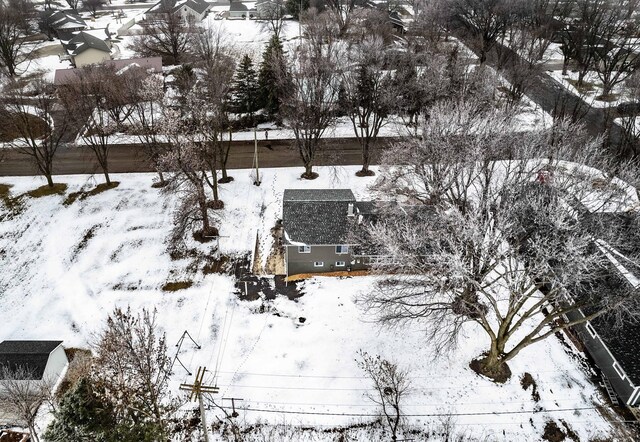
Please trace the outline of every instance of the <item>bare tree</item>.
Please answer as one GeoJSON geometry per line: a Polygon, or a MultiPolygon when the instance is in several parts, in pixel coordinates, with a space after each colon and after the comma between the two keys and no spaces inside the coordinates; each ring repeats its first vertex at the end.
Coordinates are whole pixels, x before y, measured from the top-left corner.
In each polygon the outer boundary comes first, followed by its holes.
{"type": "Polygon", "coordinates": [[[86,68],[76,73],[76,82],[59,87],[60,97],[67,113],[82,127],[78,136],[85,146],[92,150],[104,175],[107,186],[112,185],[109,175],[109,155],[111,148],[111,138],[122,128],[122,124],[132,111],[132,97],[127,97],[127,89],[119,86],[123,81],[126,85],[127,75],[134,75],[134,70],[118,74],[113,67],[98,67],[86,68]]]}
{"type": "Polygon", "coordinates": [[[259,18],[262,22],[273,34],[279,38],[285,22],[284,19],[286,12],[285,0],[271,0],[262,5],[259,18]]]}
{"type": "Polygon", "coordinates": [[[523,5],[523,1],[505,0],[449,0],[449,10],[453,20],[459,19],[471,33],[475,36],[480,56],[480,63],[484,63],[489,52],[501,36],[515,20],[518,15],[522,13],[523,5]]]}
{"type": "Polygon", "coordinates": [[[612,82],[618,77],[613,75],[618,66],[627,68],[635,59],[626,53],[631,43],[625,33],[629,22],[638,4],[638,0],[575,0],[575,17],[571,15],[565,18],[564,28],[560,34],[563,40],[563,51],[565,55],[565,59],[570,58],[576,61],[578,70],[578,86],[582,87],[587,73],[599,67],[602,71],[608,87],[612,87],[612,82]]]}
{"type": "Polygon", "coordinates": [[[47,390],[43,389],[40,382],[29,369],[23,366],[12,367],[4,366],[0,366],[0,406],[3,411],[14,415],[27,427],[32,438],[35,442],[39,442],[39,438],[36,426],[36,418],[38,409],[47,396],[47,390]]]}
{"type": "Polygon", "coordinates": [[[80,3],[80,0],[65,0],[65,1],[69,7],[70,8],[76,12],[80,3]]]}
{"type": "MultiPolygon", "coordinates": [[[[206,187],[211,180],[206,174],[211,165],[209,158],[212,149],[201,139],[199,134],[189,127],[190,121],[184,119],[178,111],[167,110],[163,118],[162,133],[166,135],[170,143],[170,148],[160,159],[161,164],[164,169],[172,172],[171,184],[166,189],[183,193],[182,203],[177,209],[175,214],[176,228],[174,232],[174,239],[183,238],[186,231],[193,227],[195,223],[201,223],[202,228],[197,234],[204,240],[218,234],[218,230],[212,224],[207,200],[206,187]]],[[[216,180],[215,175],[211,179],[216,180]]]]}
{"type": "Polygon", "coordinates": [[[286,91],[286,95],[282,97],[280,112],[285,122],[294,132],[296,146],[305,169],[302,177],[306,179],[314,179],[318,175],[312,170],[320,144],[320,140],[325,131],[336,120],[336,109],[339,97],[340,84],[339,77],[340,61],[339,48],[330,42],[326,43],[317,38],[312,38],[303,43],[295,53],[291,55],[286,71],[279,73],[280,90],[286,91]]]}
{"type": "Polygon", "coordinates": [[[629,10],[637,12],[640,7],[640,0],[628,0],[623,4],[613,5],[624,9],[615,9],[612,13],[613,17],[601,31],[603,39],[602,46],[595,50],[595,59],[594,68],[603,84],[602,96],[607,97],[615,86],[623,82],[636,70],[640,67],[640,45],[637,40],[638,24],[639,17],[629,14],[629,10]]]}
{"type": "Polygon", "coordinates": [[[381,408],[384,420],[390,431],[392,441],[397,441],[401,426],[403,415],[401,405],[408,392],[410,386],[409,375],[408,371],[400,368],[394,363],[382,358],[379,355],[375,357],[360,349],[356,361],[359,367],[369,378],[373,384],[375,392],[367,395],[370,400],[381,408]]]}
{"type": "Polygon", "coordinates": [[[141,56],[162,56],[164,64],[180,64],[187,60],[192,51],[195,34],[200,31],[195,29],[192,24],[182,19],[181,15],[169,11],[155,15],[142,22],[143,32],[139,35],[135,37],[131,46],[134,51],[141,56]]]}
{"type": "Polygon", "coordinates": [[[0,67],[7,76],[12,77],[19,75],[18,66],[31,57],[32,50],[26,38],[32,30],[32,23],[31,19],[34,12],[34,7],[30,0],[10,0],[6,3],[0,4],[0,67]]]}
{"type": "Polygon", "coordinates": [[[385,122],[395,103],[393,75],[384,65],[385,46],[381,38],[365,39],[351,55],[353,68],[344,72],[340,100],[341,106],[351,121],[356,136],[361,146],[362,154],[362,169],[358,172],[358,176],[369,176],[374,174],[369,169],[372,152],[376,146],[379,132],[385,122]]]}
{"type": "Polygon", "coordinates": [[[623,284],[618,292],[604,295],[598,290],[585,290],[601,278],[616,274],[603,247],[616,247],[623,239],[613,234],[605,223],[593,226],[588,214],[603,209],[620,210],[632,203],[634,197],[616,177],[623,168],[601,154],[600,143],[589,139],[580,127],[562,122],[544,131],[517,135],[508,130],[508,119],[499,125],[495,114],[476,115],[457,106],[453,112],[440,107],[437,119],[432,117],[425,127],[422,139],[389,151],[380,188],[382,198],[391,192],[403,207],[400,211],[393,205],[381,211],[381,221],[367,229],[367,245],[385,258],[373,267],[384,276],[372,293],[363,296],[363,304],[385,324],[416,320],[426,326],[437,350],[456,343],[468,323],[475,323],[489,340],[489,350],[471,365],[476,371],[502,382],[510,375],[507,363],[523,349],[548,337],[558,331],[612,312],[638,318],[637,292],[623,284]],[[573,316],[581,309],[589,312],[585,317],[573,316]],[[596,165],[601,171],[587,168],[584,164],[596,165]]]}
{"type": "Polygon", "coordinates": [[[130,309],[124,310],[117,308],[109,315],[105,329],[99,333],[95,347],[95,362],[92,376],[95,383],[101,387],[99,395],[113,407],[113,411],[118,421],[122,421],[153,426],[157,440],[169,440],[168,417],[173,408],[166,380],[170,372],[170,361],[167,355],[167,348],[164,334],[159,333],[154,313],[144,309],[137,315],[132,314],[130,309]]]}
{"type": "Polygon", "coordinates": [[[82,4],[84,8],[90,12],[93,17],[96,17],[97,15],[98,10],[106,4],[106,0],[82,0],[82,4]]]}
{"type": "MultiPolygon", "coordinates": [[[[196,45],[199,63],[205,74],[199,79],[197,97],[205,102],[201,103],[207,111],[200,116],[206,117],[200,127],[205,133],[206,137],[213,145],[214,149],[212,153],[222,174],[218,182],[222,183],[231,182],[234,178],[228,175],[227,167],[231,146],[231,133],[227,143],[223,143],[222,135],[230,126],[229,106],[228,104],[236,63],[233,55],[235,48],[226,35],[223,28],[210,26],[198,34],[196,45]]],[[[214,187],[214,200],[217,200],[217,185],[212,183],[214,187]]]]}
{"type": "Polygon", "coordinates": [[[52,85],[41,80],[31,83],[31,90],[36,92],[34,99],[28,100],[25,96],[25,89],[16,86],[12,88],[12,92],[5,93],[0,112],[7,123],[19,137],[11,143],[16,150],[32,159],[39,173],[43,175],[47,180],[49,187],[53,187],[53,165],[55,156],[69,125],[68,113],[55,111],[58,102],[52,85]]]}
{"type": "Polygon", "coordinates": [[[158,188],[166,185],[163,170],[160,163],[160,159],[167,149],[167,144],[160,131],[162,124],[162,117],[164,113],[164,81],[161,76],[149,75],[142,78],[134,75],[128,85],[128,89],[138,96],[131,102],[131,111],[128,115],[131,128],[143,145],[148,158],[158,173],[159,179],[158,188]]]}
{"type": "Polygon", "coordinates": [[[326,4],[334,19],[337,22],[340,36],[344,36],[348,30],[355,11],[358,6],[362,6],[366,3],[361,0],[327,0],[326,4]]]}
{"type": "Polygon", "coordinates": [[[640,151],[640,105],[637,103],[640,103],[640,70],[637,70],[633,75],[629,77],[625,83],[625,88],[632,102],[625,105],[630,109],[624,109],[624,104],[621,110],[623,111],[619,121],[623,131],[623,149],[630,151],[636,157],[640,151]]]}

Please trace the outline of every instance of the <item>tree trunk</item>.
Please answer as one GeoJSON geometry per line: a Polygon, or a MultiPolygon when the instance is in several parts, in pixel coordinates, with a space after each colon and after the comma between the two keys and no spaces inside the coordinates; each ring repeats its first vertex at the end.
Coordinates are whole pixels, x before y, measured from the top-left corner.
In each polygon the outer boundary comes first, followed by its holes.
{"type": "Polygon", "coordinates": [[[568,69],[568,58],[569,57],[565,56],[563,57],[562,74],[563,75],[567,75],[568,69]]]}
{"type": "Polygon", "coordinates": [[[47,178],[47,183],[50,188],[52,188],[54,187],[54,183],[51,174],[45,174],[46,180],[47,178]]]}
{"type": "Polygon", "coordinates": [[[157,172],[159,177],[160,182],[160,186],[164,186],[165,185],[165,181],[164,176],[162,171],[159,171],[157,172]]]}
{"type": "Polygon", "coordinates": [[[206,197],[203,186],[198,186],[198,200],[199,206],[201,213],[202,219],[203,233],[203,237],[209,233],[210,229],[207,206],[206,197]]]}
{"type": "Polygon", "coordinates": [[[104,173],[105,181],[107,185],[107,186],[111,186],[111,183],[110,179],[109,174],[106,168],[104,168],[104,173]]]}
{"type": "Polygon", "coordinates": [[[313,166],[311,162],[304,164],[305,169],[304,178],[309,179],[310,179],[313,177],[313,173],[312,168],[313,166]]]}

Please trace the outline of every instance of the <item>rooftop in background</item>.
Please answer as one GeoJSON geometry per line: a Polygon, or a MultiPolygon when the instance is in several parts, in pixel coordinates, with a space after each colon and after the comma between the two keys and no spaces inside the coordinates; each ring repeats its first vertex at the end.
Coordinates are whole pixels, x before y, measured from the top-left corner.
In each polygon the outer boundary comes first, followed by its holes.
{"type": "Polygon", "coordinates": [[[42,379],[47,363],[49,356],[63,341],[8,340],[0,343],[0,367],[7,367],[11,371],[15,370],[19,367],[24,367],[28,372],[30,379],[37,380],[42,379]]]}
{"type": "MultiPolygon", "coordinates": [[[[147,72],[156,73],[162,73],[162,57],[149,57],[147,58],[139,58],[112,60],[107,60],[101,64],[108,67],[113,67],[117,72],[121,72],[123,69],[133,67],[139,67],[147,72]]],[[[54,84],[57,86],[71,83],[79,79],[78,74],[82,72],[82,68],[72,68],[68,69],[59,69],[55,71],[54,84]]]]}

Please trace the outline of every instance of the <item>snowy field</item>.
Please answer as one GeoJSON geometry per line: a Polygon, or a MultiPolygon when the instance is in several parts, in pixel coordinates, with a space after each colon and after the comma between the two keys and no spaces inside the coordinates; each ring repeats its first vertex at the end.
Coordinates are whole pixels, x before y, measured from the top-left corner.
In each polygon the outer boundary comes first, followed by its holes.
{"type": "MultiPolygon", "coordinates": [[[[1,339],[61,339],[66,347],[88,345],[114,306],[158,309],[158,322],[167,335],[171,357],[182,333],[187,330],[203,348],[198,351],[186,340],[179,357],[193,373],[202,365],[212,371],[204,380],[221,388],[219,397],[243,397],[242,407],[264,411],[241,411],[243,421],[330,427],[372,421],[377,410],[364,396],[371,387],[353,361],[359,349],[397,361],[400,366],[410,370],[412,386],[406,409],[411,424],[426,431],[450,420],[459,432],[486,440],[539,440],[547,420],[565,421],[584,441],[607,433],[611,427],[594,408],[602,402],[575,350],[554,338],[526,349],[510,365],[514,375],[506,384],[498,386],[469,370],[468,362],[486,349],[489,341],[473,326],[467,327],[462,346],[445,357],[432,358],[432,348],[418,325],[395,330],[381,329],[354,304],[354,297],[370,288],[373,277],[343,279],[313,278],[302,285],[303,296],[295,303],[280,295],[275,301],[239,301],[234,293],[234,278],[220,274],[205,275],[190,259],[172,260],[166,248],[175,200],[150,186],[155,176],[148,174],[113,175],[121,186],[63,207],[61,195],[25,200],[20,214],[6,218],[7,210],[0,204],[0,309],[2,313],[1,339]],[[534,402],[530,391],[524,391],[518,379],[527,371],[537,383],[541,401],[534,402]],[[192,280],[194,286],[177,292],[163,292],[161,288],[166,282],[192,280]]],[[[351,188],[359,199],[367,198],[367,188],[376,178],[354,178],[357,167],[317,168],[321,178],[314,181],[300,181],[301,168],[264,169],[262,187],[254,187],[248,170],[232,170],[235,181],[222,186],[221,198],[227,203],[221,225],[221,252],[230,255],[251,253],[259,233],[263,258],[270,248],[269,230],[281,215],[282,191],[286,188],[351,188]]],[[[0,183],[13,185],[12,194],[17,195],[44,184],[40,178],[0,178],[0,183]]],[[[69,184],[68,193],[95,185],[93,176],[59,176],[56,181],[69,184]]],[[[178,383],[194,380],[177,364],[170,385],[177,394],[178,383]]],[[[198,245],[207,254],[211,245],[198,245]]]]}

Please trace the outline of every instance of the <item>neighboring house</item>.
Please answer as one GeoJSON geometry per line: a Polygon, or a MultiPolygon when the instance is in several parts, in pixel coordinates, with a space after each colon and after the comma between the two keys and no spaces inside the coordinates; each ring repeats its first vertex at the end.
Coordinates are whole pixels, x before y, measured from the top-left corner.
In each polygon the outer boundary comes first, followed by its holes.
{"type": "MultiPolygon", "coordinates": [[[[146,58],[120,59],[118,60],[107,60],[102,64],[107,67],[113,67],[116,72],[120,72],[127,68],[138,67],[149,73],[162,73],[162,57],[148,57],[146,58]]],[[[77,73],[82,72],[82,69],[73,68],[69,69],[59,69],[55,71],[54,80],[54,85],[59,86],[72,83],[78,81],[79,77],[77,73]]]]}
{"type": "Polygon", "coordinates": [[[44,381],[55,384],[61,377],[68,364],[68,361],[61,341],[14,340],[5,340],[0,343],[0,365],[3,369],[0,372],[0,386],[1,384],[2,375],[7,370],[12,373],[21,368],[28,373],[28,376],[20,380],[25,382],[44,381]]]}
{"type": "Polygon", "coordinates": [[[355,254],[353,248],[354,244],[349,244],[347,239],[350,228],[357,222],[361,209],[370,208],[371,203],[357,202],[351,190],[347,189],[321,189],[317,190],[297,189],[286,189],[283,198],[283,221],[286,271],[287,275],[304,273],[317,273],[339,271],[361,270],[369,267],[363,257],[355,254]]]}
{"type": "Polygon", "coordinates": [[[189,21],[198,22],[202,21],[211,7],[212,5],[203,0],[188,0],[179,7],[178,12],[182,15],[183,19],[189,21]]]}
{"type": "Polygon", "coordinates": [[[66,34],[81,31],[87,28],[85,21],[77,13],[70,11],[48,10],[44,12],[43,11],[42,20],[48,30],[47,33],[52,32],[59,39],[61,34],[66,34]]]}
{"type": "Polygon", "coordinates": [[[154,15],[167,14],[165,13],[179,14],[184,20],[198,22],[202,21],[211,7],[211,4],[203,0],[161,0],[150,8],[146,13],[149,18],[153,18],[154,15]]]}
{"type": "Polygon", "coordinates": [[[258,0],[255,5],[256,13],[257,18],[272,18],[281,17],[286,14],[284,1],[280,0],[258,0]]]}
{"type": "Polygon", "coordinates": [[[255,9],[249,9],[244,3],[237,1],[231,1],[229,11],[229,18],[253,18],[257,13],[255,9]]]}
{"type": "Polygon", "coordinates": [[[63,44],[69,55],[74,66],[78,68],[93,64],[99,64],[111,59],[111,42],[107,33],[104,31],[104,37],[98,32],[98,36],[88,32],[82,31],[72,37],[67,43],[63,44]]]}
{"type": "MultiPolygon", "coordinates": [[[[574,327],[584,345],[586,350],[601,371],[605,386],[611,395],[617,395],[627,406],[634,407],[640,406],[640,349],[640,325],[628,323],[620,330],[615,330],[613,318],[609,315],[603,315],[584,324],[574,327]]],[[[589,286],[586,290],[596,290],[604,296],[623,290],[640,290],[640,268],[626,257],[637,256],[640,249],[640,227],[634,223],[635,216],[619,213],[603,213],[590,215],[594,217],[599,217],[608,223],[614,223],[620,229],[618,234],[622,234],[626,241],[622,249],[606,249],[614,271],[607,269],[602,273],[607,276],[600,279],[598,286],[589,286]]],[[[569,320],[576,320],[588,315],[590,311],[580,311],[567,315],[569,320]]]]}

